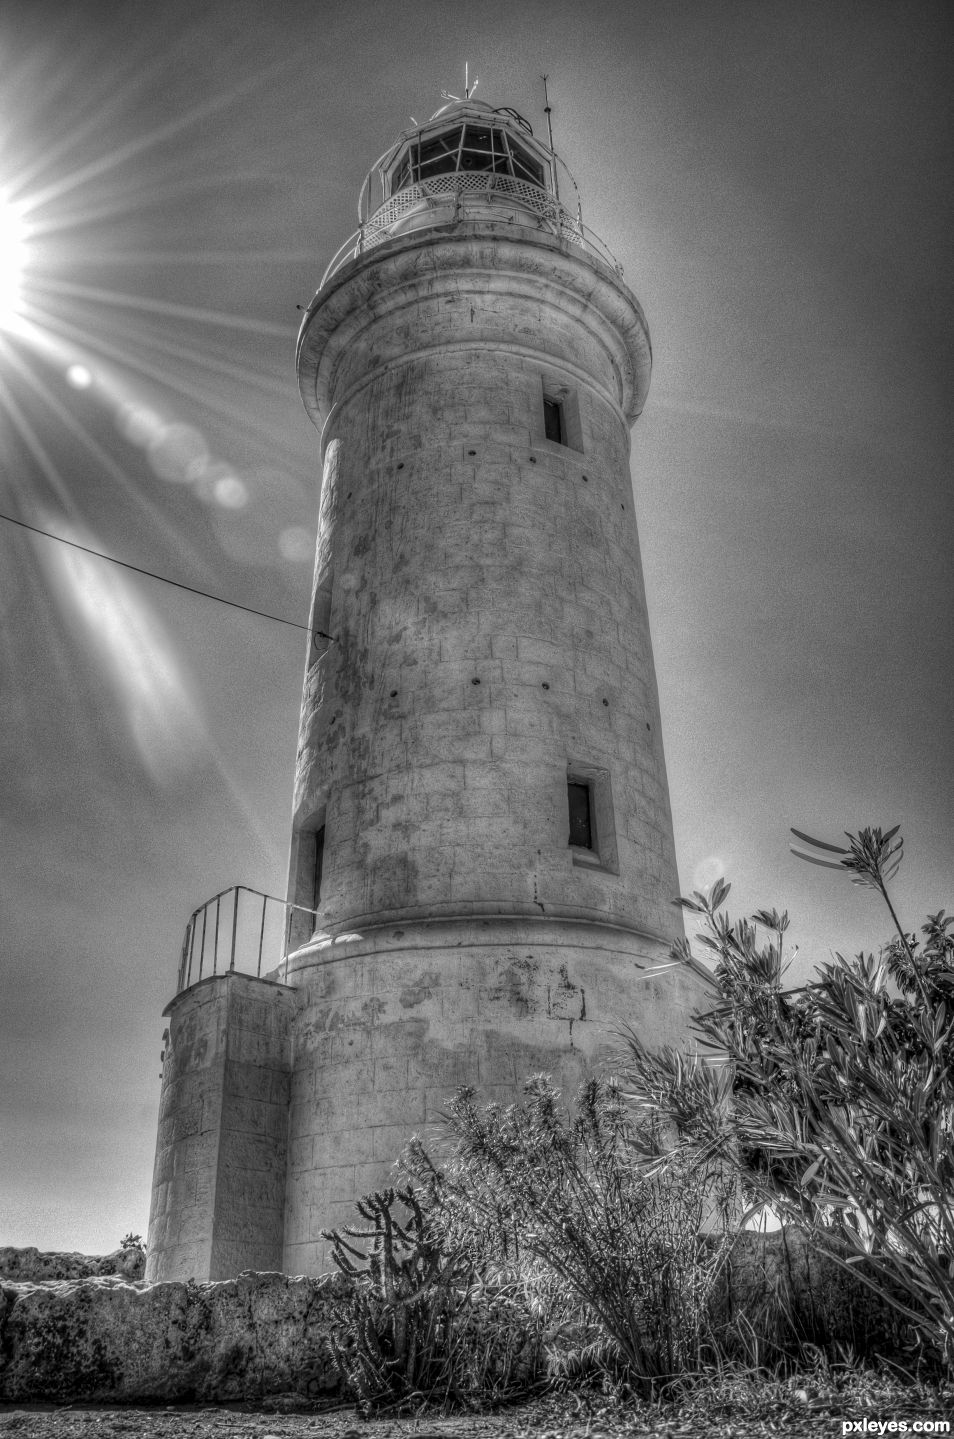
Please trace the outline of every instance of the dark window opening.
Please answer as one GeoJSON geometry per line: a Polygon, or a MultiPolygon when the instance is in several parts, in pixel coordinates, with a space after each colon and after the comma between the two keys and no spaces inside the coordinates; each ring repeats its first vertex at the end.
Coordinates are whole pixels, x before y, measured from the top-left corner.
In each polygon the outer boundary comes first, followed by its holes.
{"type": "Polygon", "coordinates": [[[569,832],[569,845],[593,850],[593,829],[591,811],[591,795],[589,785],[571,780],[568,783],[569,832]]]}
{"type": "Polygon", "coordinates": [[[311,639],[308,655],[308,669],[317,663],[329,648],[333,593],[333,578],[330,567],[326,564],[320,577],[313,596],[311,618],[311,639]]]}
{"type": "Polygon", "coordinates": [[[313,878],[313,901],[312,908],[317,910],[320,902],[324,844],[325,840],[325,827],[323,826],[315,833],[315,848],[313,878]]]}
{"type": "Polygon", "coordinates": [[[544,427],[546,439],[561,444],[565,444],[565,431],[562,404],[558,401],[544,396],[544,427]]]}

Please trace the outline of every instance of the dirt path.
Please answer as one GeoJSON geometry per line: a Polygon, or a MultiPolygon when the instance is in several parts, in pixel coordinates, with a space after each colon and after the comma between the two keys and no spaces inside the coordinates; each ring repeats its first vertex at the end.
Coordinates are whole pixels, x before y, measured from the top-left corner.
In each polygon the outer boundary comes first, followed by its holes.
{"type": "Polygon", "coordinates": [[[281,1413],[239,1406],[111,1407],[0,1406],[0,1439],[95,1439],[101,1435],[124,1435],[131,1439],[296,1439],[759,1439],[783,1434],[798,1439],[837,1439],[846,1419],[877,1418],[883,1421],[928,1419],[951,1418],[950,1407],[925,1402],[923,1396],[892,1399],[886,1411],[882,1394],[876,1412],[845,1393],[814,1396],[788,1386],[770,1386],[759,1401],[736,1402],[723,1396],[695,1394],[687,1403],[660,1408],[631,1404],[603,1404],[598,1395],[584,1401],[578,1396],[553,1397],[479,1416],[361,1419],[352,1407],[321,1413],[281,1413]]]}

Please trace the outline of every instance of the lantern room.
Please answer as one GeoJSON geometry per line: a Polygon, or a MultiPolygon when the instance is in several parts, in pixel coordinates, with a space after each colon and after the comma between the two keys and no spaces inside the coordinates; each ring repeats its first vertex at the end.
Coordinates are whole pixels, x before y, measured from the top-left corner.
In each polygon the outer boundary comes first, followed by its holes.
{"type": "Polygon", "coordinates": [[[514,110],[507,107],[496,109],[470,101],[447,108],[411,137],[404,137],[385,169],[385,197],[389,198],[407,187],[444,175],[477,173],[489,176],[503,176],[528,183],[540,189],[553,190],[552,156],[534,141],[530,124],[514,110]]]}
{"type": "Polygon", "coordinates": [[[382,242],[428,227],[462,223],[503,223],[544,230],[601,258],[620,274],[620,267],[601,241],[584,227],[575,182],[556,152],[534,137],[530,123],[511,107],[495,107],[471,97],[445,105],[430,120],[404,132],[369,170],[359,196],[359,229],[341,247],[322,278],[322,287],[346,264],[382,242]],[[568,209],[560,191],[574,195],[575,209],[568,209]]]}

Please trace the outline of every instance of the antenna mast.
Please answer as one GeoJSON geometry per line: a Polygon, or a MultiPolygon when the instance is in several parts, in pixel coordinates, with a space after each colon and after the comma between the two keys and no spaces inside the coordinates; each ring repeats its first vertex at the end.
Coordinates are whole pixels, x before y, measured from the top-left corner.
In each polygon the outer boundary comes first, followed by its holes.
{"type": "Polygon", "coordinates": [[[555,152],[553,142],[553,136],[551,116],[551,108],[549,103],[547,82],[549,77],[545,73],[542,77],[544,86],[545,100],[544,110],[546,115],[548,128],[549,146],[554,159],[552,168],[555,198],[559,201],[559,183],[555,152]]]}

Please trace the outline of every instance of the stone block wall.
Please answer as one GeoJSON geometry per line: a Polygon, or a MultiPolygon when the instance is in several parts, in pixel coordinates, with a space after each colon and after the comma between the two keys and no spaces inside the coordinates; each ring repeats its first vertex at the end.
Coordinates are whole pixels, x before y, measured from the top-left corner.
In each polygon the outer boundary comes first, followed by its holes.
{"type": "Polygon", "coordinates": [[[582,922],[476,917],[469,921],[408,924],[303,949],[290,964],[289,982],[299,986],[303,1001],[295,1021],[283,1269],[290,1273],[319,1273],[330,1266],[329,1248],[320,1231],[355,1222],[354,1198],[394,1182],[393,1162],[415,1132],[429,1145],[441,1143],[441,1115],[459,1085],[475,1086],[483,1103],[519,1100],[524,1080],[534,1074],[549,1073],[570,1104],[582,1079],[613,1053],[624,1021],[657,1045],[683,1043],[686,1013],[707,1007],[706,981],[687,966],[653,976],[648,969],[663,952],[619,929],[582,922]]]}
{"type": "Polygon", "coordinates": [[[147,1269],[149,1278],[222,1277],[248,1267],[319,1273],[329,1257],[320,1231],[352,1221],[355,1198],[383,1183],[406,1140],[433,1125],[459,1083],[473,1083],[483,1100],[518,1100],[526,1076],[546,1071],[570,1098],[627,1020],[649,1042],[684,1042],[691,1012],[705,1006],[704,981],[687,965],[647,977],[681,931],[675,855],[630,469],[630,428],[647,394],[649,335],[639,304],[612,269],[551,234],[498,221],[441,225],[385,242],[344,267],[314,301],[303,328],[298,366],[306,407],[322,428],[323,473],[308,655],[296,771],[289,897],[296,906],[286,987],[229,975],[198,984],[172,1003],[147,1269]],[[590,796],[586,840],[570,844],[569,790],[590,796]],[[546,433],[553,405],[561,407],[561,441],[546,433]]]}
{"type": "Polygon", "coordinates": [[[378,246],[320,295],[303,331],[301,366],[306,403],[323,419],[324,462],[313,611],[333,640],[311,648],[302,706],[289,898],[313,903],[313,870],[300,834],[311,825],[325,827],[318,928],[332,934],[398,920],[480,912],[590,916],[669,940],[680,931],[670,903],[678,888],[655,682],[629,465],[629,430],[648,383],[648,339],[639,306],[616,276],[546,236],[463,225],[378,246]],[[602,838],[589,858],[568,849],[567,781],[575,769],[603,777],[602,838]],[[573,417],[569,444],[545,435],[544,396],[552,390],[573,417]]]}
{"type": "Polygon", "coordinates": [[[147,1253],[147,1277],[152,1280],[195,1277],[226,1278],[246,1268],[277,1269],[281,1267],[290,1060],[290,1027],[297,1003],[294,993],[280,984],[233,972],[203,980],[178,996],[168,1008],[169,1034],[165,1057],[147,1253]]]}

